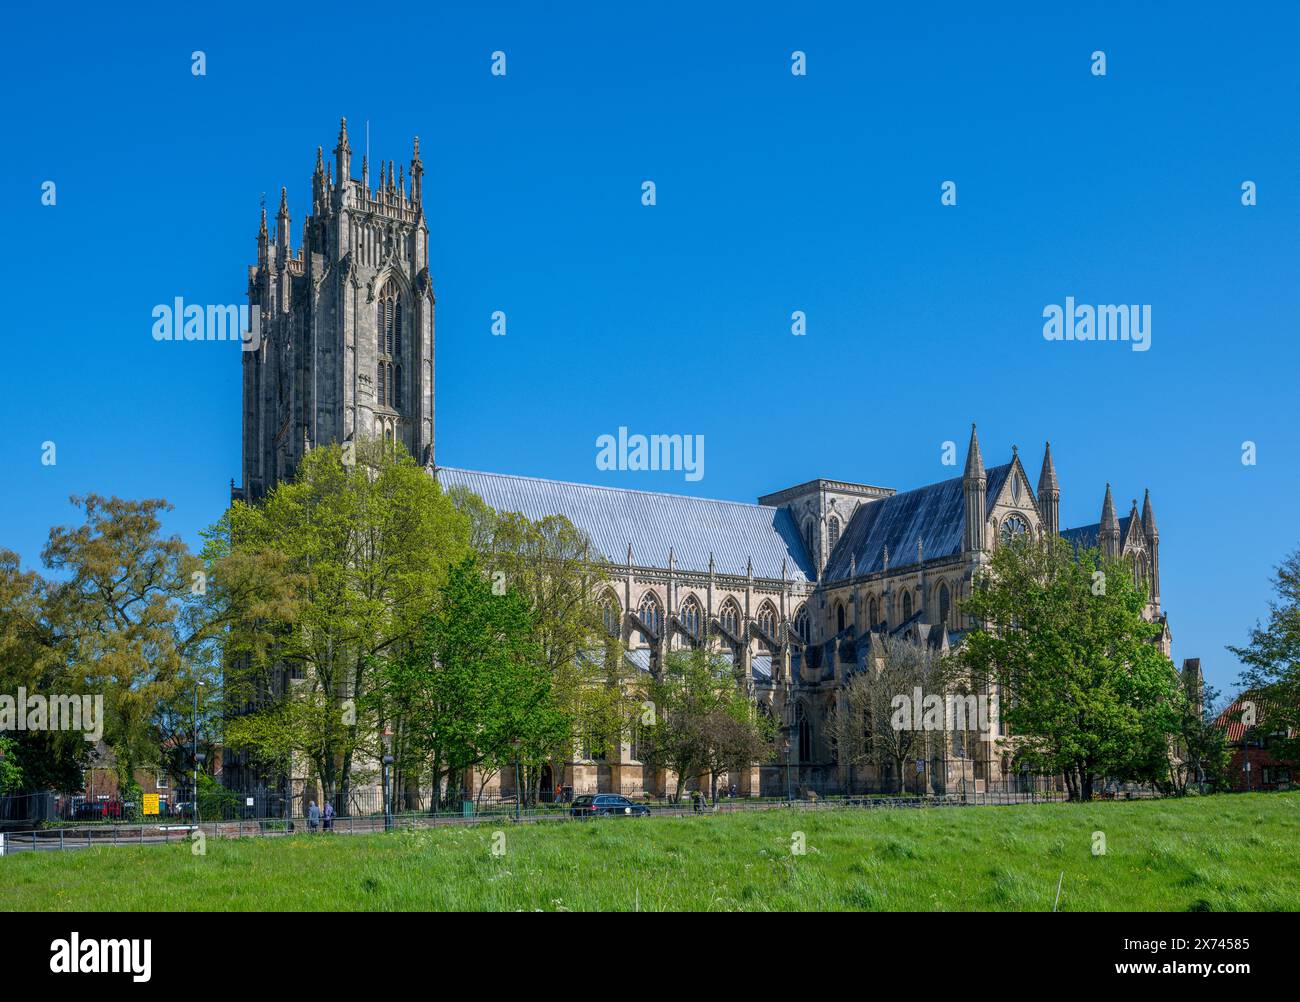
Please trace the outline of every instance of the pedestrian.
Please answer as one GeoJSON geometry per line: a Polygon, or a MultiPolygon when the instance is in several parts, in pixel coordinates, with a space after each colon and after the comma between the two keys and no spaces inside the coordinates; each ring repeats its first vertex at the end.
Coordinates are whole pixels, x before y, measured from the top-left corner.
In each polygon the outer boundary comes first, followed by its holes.
{"type": "Polygon", "coordinates": [[[335,814],[332,802],[327,802],[324,809],[324,831],[333,831],[333,822],[335,814]]]}
{"type": "Polygon", "coordinates": [[[701,799],[698,790],[693,790],[691,793],[692,806],[695,813],[701,813],[701,799]]]}
{"type": "Polygon", "coordinates": [[[737,787],[735,783],[732,783],[730,787],[730,797],[734,799],[737,795],[737,787]]]}
{"type": "Polygon", "coordinates": [[[320,810],[315,801],[313,799],[310,803],[308,812],[309,832],[314,833],[317,829],[320,819],[320,810]]]}

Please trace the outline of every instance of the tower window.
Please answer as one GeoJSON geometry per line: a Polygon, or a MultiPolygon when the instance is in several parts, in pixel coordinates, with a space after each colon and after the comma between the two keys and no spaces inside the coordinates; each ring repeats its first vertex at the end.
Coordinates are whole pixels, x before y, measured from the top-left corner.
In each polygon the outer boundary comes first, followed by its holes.
{"type": "Polygon", "coordinates": [[[828,548],[833,550],[839,538],[841,529],[840,520],[835,516],[831,516],[828,522],[828,548]]]}

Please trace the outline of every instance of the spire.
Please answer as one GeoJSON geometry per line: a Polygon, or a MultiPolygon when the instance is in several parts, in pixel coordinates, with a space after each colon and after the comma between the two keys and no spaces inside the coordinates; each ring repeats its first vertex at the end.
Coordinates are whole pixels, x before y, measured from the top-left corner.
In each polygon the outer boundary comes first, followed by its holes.
{"type": "Polygon", "coordinates": [[[363,154],[363,166],[362,173],[363,189],[368,197],[370,192],[369,181],[369,175],[368,156],[363,154]]]}
{"type": "Polygon", "coordinates": [[[986,479],[986,473],[977,436],[975,423],[972,423],[972,427],[964,473],[965,479],[986,479]]]}
{"type": "Polygon", "coordinates": [[[970,556],[985,550],[986,492],[987,478],[975,426],[973,422],[963,478],[964,512],[963,551],[970,556]]]}
{"type": "Polygon", "coordinates": [[[411,199],[416,206],[421,205],[422,191],[421,181],[423,172],[423,166],[420,156],[419,139],[417,135],[414,140],[414,147],[410,173],[412,182],[411,199]]]}
{"type": "Polygon", "coordinates": [[[313,205],[312,210],[313,214],[320,214],[323,209],[325,193],[325,173],[322,147],[318,145],[317,150],[315,167],[312,179],[312,199],[313,205]]]}
{"type": "Polygon", "coordinates": [[[1131,533],[1134,529],[1140,526],[1140,518],[1137,500],[1134,497],[1131,504],[1131,509],[1128,517],[1129,521],[1128,528],[1131,533]]]}
{"type": "Polygon", "coordinates": [[[334,151],[336,162],[336,167],[339,183],[343,184],[350,179],[350,158],[351,150],[347,135],[346,117],[340,119],[340,129],[337,144],[334,151]]]}
{"type": "Polygon", "coordinates": [[[1050,449],[1050,440],[1045,445],[1045,451],[1038,486],[1038,491],[1040,495],[1046,491],[1059,491],[1059,486],[1050,449]]]}
{"type": "Polygon", "coordinates": [[[1115,531],[1118,531],[1118,520],[1115,511],[1111,489],[1111,485],[1107,482],[1105,492],[1101,517],[1101,527],[1103,531],[1107,530],[1113,527],[1115,531]]]}
{"type": "Polygon", "coordinates": [[[391,159],[388,163],[388,189],[391,194],[395,188],[394,163],[391,159]]]}
{"type": "Polygon", "coordinates": [[[280,205],[277,214],[277,230],[276,237],[278,266],[287,267],[290,254],[290,236],[289,227],[290,217],[287,202],[287,188],[282,185],[280,205]]]}
{"type": "Polygon", "coordinates": [[[1037,502],[1044,529],[1048,533],[1054,535],[1059,534],[1059,507],[1060,491],[1050,448],[1050,442],[1047,441],[1037,491],[1037,502]]]}
{"type": "Polygon", "coordinates": [[[323,177],[324,173],[323,152],[322,146],[318,145],[316,155],[316,160],[314,176],[319,177],[323,177]]]}
{"type": "Polygon", "coordinates": [[[1144,498],[1141,518],[1144,534],[1148,537],[1158,537],[1158,530],[1151,502],[1149,489],[1144,490],[1144,498]]]}
{"type": "Polygon", "coordinates": [[[260,223],[257,241],[258,245],[258,262],[259,268],[265,268],[268,263],[269,255],[268,251],[269,243],[265,198],[264,193],[261,200],[260,215],[260,223]]]}

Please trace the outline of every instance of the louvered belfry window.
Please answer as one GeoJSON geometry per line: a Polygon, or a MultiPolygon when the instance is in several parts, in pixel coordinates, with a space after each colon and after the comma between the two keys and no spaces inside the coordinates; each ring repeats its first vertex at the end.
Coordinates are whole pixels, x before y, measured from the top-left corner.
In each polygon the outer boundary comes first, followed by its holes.
{"type": "Polygon", "coordinates": [[[379,405],[401,410],[403,403],[402,368],[399,361],[402,353],[402,301],[396,290],[390,286],[385,288],[378,301],[377,321],[378,337],[377,395],[379,405]]]}

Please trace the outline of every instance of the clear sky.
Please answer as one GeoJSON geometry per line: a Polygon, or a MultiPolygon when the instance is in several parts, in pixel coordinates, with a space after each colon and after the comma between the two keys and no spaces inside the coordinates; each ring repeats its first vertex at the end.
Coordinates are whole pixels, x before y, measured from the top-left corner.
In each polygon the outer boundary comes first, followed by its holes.
{"type": "Polygon", "coordinates": [[[1296,6],[1161,4],[703,4],[643,5],[596,3],[329,5],[19,9],[6,14],[6,143],[0,165],[10,349],[2,390],[0,541],[34,567],[50,524],[71,520],[67,495],[92,491],[171,500],[170,528],[192,542],[220,514],[240,465],[240,358],[231,344],[158,344],[149,336],[155,303],[239,303],[255,256],[259,198],[288,185],[295,247],[300,241],[316,145],[332,150],[341,114],[348,116],[357,172],[368,120],[371,159],[409,161],[412,136],[421,136],[437,315],[437,457],[441,464],[745,500],[819,475],[906,489],[959,473],[941,464],[944,441],[964,443],[975,420],[989,465],[1006,461],[1015,442],[1034,481],[1049,438],[1062,484],[1062,524],[1095,523],[1108,480],[1121,514],[1150,487],[1161,533],[1162,586],[1177,658],[1200,656],[1211,682],[1230,688],[1238,668],[1226,651],[1266,609],[1271,568],[1300,541],[1296,373],[1300,245],[1300,84],[1296,6]],[[1066,300],[1152,306],[1152,347],[1043,340],[1043,308],[1066,300]],[[618,430],[705,436],[705,475],[597,471],[595,439],[618,430]],[[941,183],[957,182],[957,205],[940,205],[941,183]],[[507,312],[507,336],[491,336],[494,310],[507,312]],[[792,311],[807,313],[807,335],[791,335],[792,311]],[[806,52],[807,76],[791,74],[792,51],[806,52]],[[644,180],[656,182],[657,205],[640,204],[644,180]],[[206,76],[191,75],[192,51],[206,53],[206,76]],[[1258,185],[1258,205],[1241,204],[1245,180],[1258,185]],[[57,443],[57,465],[41,464],[44,441],[57,443]],[[1257,464],[1242,465],[1242,442],[1256,442],[1257,464]],[[56,182],[56,205],[42,205],[42,182],[56,182]],[[489,72],[496,50],[506,53],[506,76],[489,72]],[[1092,74],[1095,50],[1105,51],[1106,76],[1092,74]]]}

